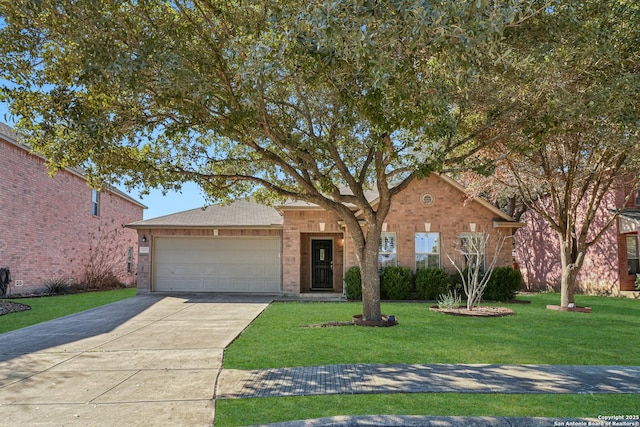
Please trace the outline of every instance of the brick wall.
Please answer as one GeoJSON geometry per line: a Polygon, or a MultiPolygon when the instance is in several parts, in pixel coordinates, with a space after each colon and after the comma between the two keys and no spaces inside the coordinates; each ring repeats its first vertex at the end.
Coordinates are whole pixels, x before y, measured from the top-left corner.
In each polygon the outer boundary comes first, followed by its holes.
{"type": "Polygon", "coordinates": [[[9,267],[12,274],[11,293],[28,293],[41,288],[48,280],[66,278],[79,280],[82,276],[91,251],[101,251],[105,244],[119,261],[121,280],[132,284],[135,280],[135,256],[137,252],[137,239],[135,230],[124,229],[121,225],[142,220],[143,207],[114,193],[104,192],[100,194],[100,215],[96,217],[91,214],[91,200],[92,192],[83,178],[66,170],[59,171],[53,178],[49,175],[42,159],[11,143],[0,140],[0,222],[0,266],[9,267]],[[128,247],[133,248],[132,273],[126,273],[128,247]],[[16,280],[23,280],[23,287],[16,287],[16,280]]]}
{"type": "Polygon", "coordinates": [[[310,254],[304,249],[310,246],[310,238],[325,238],[334,240],[334,260],[339,260],[340,264],[334,263],[334,290],[341,291],[343,274],[342,261],[343,256],[342,249],[336,244],[342,236],[342,230],[338,223],[339,219],[335,214],[322,210],[284,210],[283,248],[282,258],[283,262],[283,292],[290,294],[300,293],[301,289],[308,290],[309,286],[309,273],[310,254]],[[324,230],[320,230],[320,223],[324,223],[324,230]]]}
{"type": "MultiPolygon", "coordinates": [[[[495,213],[475,201],[468,201],[464,194],[436,175],[432,175],[428,179],[414,181],[394,199],[391,209],[385,221],[387,232],[396,232],[398,265],[408,267],[415,271],[415,232],[426,232],[425,223],[429,223],[429,232],[440,232],[440,265],[451,274],[457,272],[445,255],[446,250],[458,263],[462,263],[462,256],[456,253],[455,246],[461,233],[470,231],[470,223],[474,223],[477,232],[483,231],[489,233],[491,237],[486,255],[489,260],[493,255],[500,235],[511,236],[511,229],[494,229],[495,213]],[[425,192],[433,196],[433,205],[425,206],[421,200],[425,192]]],[[[319,232],[321,222],[325,224],[325,236],[341,231],[336,214],[319,210],[285,210],[284,216],[283,259],[283,290],[289,293],[297,293],[307,288],[305,279],[307,272],[304,262],[306,244],[304,239],[319,232]]],[[[347,230],[344,245],[344,271],[358,264],[350,235],[347,230]]],[[[497,266],[512,266],[512,237],[504,243],[499,255],[497,266]]]]}
{"type": "MultiPolygon", "coordinates": [[[[427,231],[425,223],[429,224],[429,232],[440,232],[440,265],[451,274],[455,274],[455,269],[446,257],[446,252],[458,263],[463,264],[462,256],[455,251],[461,233],[469,232],[471,223],[475,224],[475,232],[485,232],[490,235],[489,246],[486,252],[487,264],[493,255],[500,235],[511,236],[511,229],[494,229],[495,214],[476,201],[467,200],[466,195],[435,174],[431,174],[428,178],[414,181],[401,193],[396,196],[386,219],[387,232],[396,232],[398,265],[408,267],[415,271],[415,233],[427,231]],[[424,194],[432,195],[433,203],[427,206],[421,202],[424,194]]],[[[512,266],[512,238],[505,241],[498,258],[497,266],[512,266]]]]}
{"type": "MultiPolygon", "coordinates": [[[[528,224],[516,233],[516,256],[526,287],[531,290],[548,289],[559,291],[561,282],[561,266],[559,236],[541,216],[532,211],[527,211],[521,219],[528,224]]],[[[577,291],[592,294],[614,295],[628,287],[627,281],[633,279],[627,275],[626,245],[623,235],[618,235],[616,222],[612,227],[608,228],[598,242],[588,250],[583,266],[577,278],[577,291]]],[[[604,227],[611,215],[611,210],[618,204],[622,204],[624,197],[621,193],[613,192],[606,196],[602,205],[598,210],[588,237],[591,238],[604,227]]]]}

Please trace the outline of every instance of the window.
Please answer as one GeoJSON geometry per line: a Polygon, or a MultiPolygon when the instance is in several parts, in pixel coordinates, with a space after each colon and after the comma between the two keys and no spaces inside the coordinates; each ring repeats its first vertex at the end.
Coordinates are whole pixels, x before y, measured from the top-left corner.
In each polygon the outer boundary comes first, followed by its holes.
{"type": "Polygon", "coordinates": [[[133,268],[133,249],[132,247],[128,247],[127,252],[127,273],[131,273],[133,268]]]}
{"type": "Polygon", "coordinates": [[[425,268],[440,268],[440,262],[439,239],[439,233],[415,233],[415,247],[416,269],[425,268]]]}
{"type": "Polygon", "coordinates": [[[627,235],[626,238],[627,255],[628,267],[628,275],[634,275],[640,273],[640,262],[638,250],[638,239],[636,235],[627,235]]]}
{"type": "Polygon", "coordinates": [[[378,266],[380,270],[381,269],[388,266],[396,266],[397,262],[396,245],[396,233],[392,232],[383,232],[381,234],[379,246],[378,266]]]}
{"type": "Polygon", "coordinates": [[[484,233],[464,233],[461,237],[461,251],[465,260],[465,268],[474,268],[479,265],[479,272],[484,272],[485,266],[485,250],[486,242],[484,233]]]}
{"type": "Polygon", "coordinates": [[[97,190],[93,189],[92,191],[92,195],[91,212],[93,216],[99,216],[100,206],[99,207],[100,201],[100,194],[97,190]]]}

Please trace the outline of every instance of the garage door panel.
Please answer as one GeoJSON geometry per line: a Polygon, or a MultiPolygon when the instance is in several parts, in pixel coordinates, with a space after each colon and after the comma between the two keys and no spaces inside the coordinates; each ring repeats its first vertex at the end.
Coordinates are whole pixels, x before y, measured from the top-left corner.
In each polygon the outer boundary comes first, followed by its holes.
{"type": "Polygon", "coordinates": [[[183,238],[159,237],[154,240],[154,291],[213,292],[280,292],[281,274],[280,249],[280,240],[271,238],[244,239],[240,238],[183,238]]]}

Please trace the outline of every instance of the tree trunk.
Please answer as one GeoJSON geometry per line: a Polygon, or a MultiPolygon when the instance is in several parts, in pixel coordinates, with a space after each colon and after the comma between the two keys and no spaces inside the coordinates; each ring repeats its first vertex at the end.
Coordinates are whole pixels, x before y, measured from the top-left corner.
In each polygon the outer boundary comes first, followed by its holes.
{"type": "Polygon", "coordinates": [[[575,283],[576,281],[577,271],[573,265],[567,266],[568,267],[563,266],[561,280],[561,307],[565,307],[565,308],[574,303],[575,283]]]}
{"type": "Polygon", "coordinates": [[[378,255],[379,243],[378,239],[373,239],[370,232],[363,251],[363,255],[360,262],[362,286],[363,306],[363,319],[370,321],[378,321],[382,320],[380,299],[380,280],[378,268],[378,255]]]}
{"type": "Polygon", "coordinates": [[[570,237],[560,235],[561,263],[561,307],[568,307],[568,305],[574,303],[574,298],[577,276],[580,270],[582,262],[580,262],[583,258],[578,250],[575,240],[570,237]]]}

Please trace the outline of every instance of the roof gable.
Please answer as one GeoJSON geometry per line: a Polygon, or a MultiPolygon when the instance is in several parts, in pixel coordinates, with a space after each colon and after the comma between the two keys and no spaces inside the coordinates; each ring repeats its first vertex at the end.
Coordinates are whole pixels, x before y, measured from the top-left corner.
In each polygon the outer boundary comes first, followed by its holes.
{"type": "MultiPolygon", "coordinates": [[[[476,202],[489,211],[502,221],[512,222],[516,221],[503,211],[484,199],[479,197],[468,199],[475,202],[476,202]]],[[[308,202],[291,200],[278,207],[278,209],[287,210],[324,210],[319,206],[308,202]]],[[[442,181],[463,195],[467,198],[467,193],[465,188],[455,180],[443,174],[434,173],[432,174],[436,176],[442,181]]],[[[365,196],[371,205],[374,206],[378,204],[379,200],[379,195],[377,191],[367,190],[369,191],[365,191],[365,196]]],[[[341,189],[341,194],[353,194],[347,189],[341,189]]],[[[355,216],[360,216],[363,211],[357,211],[355,216]]]]}

